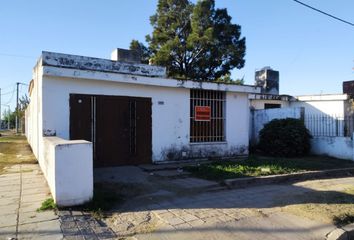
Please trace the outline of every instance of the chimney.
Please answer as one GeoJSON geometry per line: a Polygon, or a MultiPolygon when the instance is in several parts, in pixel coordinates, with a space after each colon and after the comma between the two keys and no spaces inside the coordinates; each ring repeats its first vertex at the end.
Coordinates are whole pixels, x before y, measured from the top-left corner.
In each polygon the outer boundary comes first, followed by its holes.
{"type": "Polygon", "coordinates": [[[279,71],[276,71],[269,67],[265,67],[255,72],[255,85],[259,87],[261,87],[261,93],[268,94],[279,95],[279,71]]]}
{"type": "Polygon", "coordinates": [[[141,63],[141,57],[139,52],[134,50],[130,50],[118,48],[114,50],[113,51],[111,54],[111,60],[116,61],[124,62],[129,63],[141,63]]]}
{"type": "Polygon", "coordinates": [[[349,96],[354,96],[354,80],[350,81],[344,81],[343,84],[343,93],[346,94],[351,95],[349,96]]]}

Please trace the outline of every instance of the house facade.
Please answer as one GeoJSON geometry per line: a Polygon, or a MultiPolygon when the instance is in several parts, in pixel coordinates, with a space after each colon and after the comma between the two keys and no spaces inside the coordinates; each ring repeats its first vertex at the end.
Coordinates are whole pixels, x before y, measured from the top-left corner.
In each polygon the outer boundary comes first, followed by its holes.
{"type": "MultiPolygon", "coordinates": [[[[65,149],[64,145],[75,149],[75,140],[79,144],[89,144],[91,153],[85,164],[95,167],[110,167],[114,166],[163,162],[214,157],[229,157],[248,154],[249,133],[249,103],[248,94],[260,93],[260,88],[252,86],[243,86],[170,79],[165,77],[167,71],[163,67],[147,65],[126,61],[119,61],[48,52],[43,52],[34,69],[30,89],[31,102],[26,112],[27,138],[42,168],[49,169],[48,165],[57,160],[48,158],[48,144],[56,146],[53,151],[65,149]]],[[[72,161],[80,155],[80,150],[75,150],[72,161]]],[[[65,155],[70,159],[70,150],[65,155]]],[[[52,158],[57,158],[56,152],[52,158]]]]}
{"type": "MultiPolygon", "coordinates": [[[[123,63],[120,69],[114,69],[115,61],[55,53],[43,52],[41,59],[35,68],[31,94],[31,105],[36,103],[40,109],[30,106],[32,119],[29,125],[29,133],[36,132],[38,136],[54,136],[69,140],[83,139],[93,143],[98,166],[109,166],[146,163],[195,158],[202,158],[210,156],[231,156],[248,154],[248,125],[249,109],[248,94],[260,91],[252,86],[242,86],[174,80],[165,78],[165,69],[161,67],[138,64],[128,64],[123,63]],[[199,107],[206,107],[207,119],[197,119],[199,107]],[[114,159],[106,160],[115,154],[114,159]],[[125,67],[126,72],[122,71],[125,67]]],[[[33,149],[39,149],[38,141],[32,141],[30,135],[29,139],[33,149]]]]}

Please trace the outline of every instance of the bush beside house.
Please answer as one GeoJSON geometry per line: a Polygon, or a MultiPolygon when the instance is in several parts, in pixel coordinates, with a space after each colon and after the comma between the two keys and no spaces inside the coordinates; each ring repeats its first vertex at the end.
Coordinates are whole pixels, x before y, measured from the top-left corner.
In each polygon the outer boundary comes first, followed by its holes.
{"type": "Polygon", "coordinates": [[[311,135],[305,126],[302,120],[298,119],[290,118],[284,119],[275,119],[266,124],[259,134],[260,140],[257,148],[265,154],[273,156],[290,157],[303,156],[309,153],[311,147],[310,143],[311,135]]]}

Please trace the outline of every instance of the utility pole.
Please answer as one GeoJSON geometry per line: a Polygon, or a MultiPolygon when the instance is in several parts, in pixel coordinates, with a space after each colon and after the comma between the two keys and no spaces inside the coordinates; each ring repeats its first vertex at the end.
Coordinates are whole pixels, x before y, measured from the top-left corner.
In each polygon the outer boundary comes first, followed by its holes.
{"type": "Polygon", "coordinates": [[[0,87],[0,131],[2,128],[2,118],[1,117],[2,117],[1,104],[2,106],[1,101],[1,89],[0,87]]]}
{"type": "Polygon", "coordinates": [[[16,133],[19,133],[18,129],[19,127],[18,120],[19,104],[19,84],[21,83],[17,82],[16,85],[17,85],[16,94],[16,112],[15,117],[16,115],[15,123],[16,129],[16,133]]]}
{"type": "Polygon", "coordinates": [[[3,104],[3,106],[7,106],[8,108],[8,113],[7,111],[8,116],[7,123],[7,129],[10,130],[10,117],[9,116],[11,112],[10,107],[10,105],[5,104],[7,105],[3,104]]]}

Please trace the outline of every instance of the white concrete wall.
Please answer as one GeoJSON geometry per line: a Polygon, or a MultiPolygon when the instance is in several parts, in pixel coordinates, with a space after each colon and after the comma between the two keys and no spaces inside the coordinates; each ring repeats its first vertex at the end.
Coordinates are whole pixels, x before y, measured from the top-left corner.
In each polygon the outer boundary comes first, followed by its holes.
{"type": "Polygon", "coordinates": [[[226,96],[226,141],[229,143],[231,152],[237,150],[237,148],[241,148],[240,153],[244,150],[244,154],[248,154],[248,150],[249,136],[248,134],[250,126],[249,123],[250,114],[249,105],[248,94],[244,93],[245,94],[228,92],[226,96]]]}
{"type": "Polygon", "coordinates": [[[91,199],[93,193],[92,162],[92,148],[90,143],[76,142],[66,142],[53,138],[51,140],[43,137],[43,119],[42,68],[37,66],[33,70],[33,75],[34,85],[30,96],[31,100],[26,111],[26,137],[38,162],[50,188],[52,195],[56,203],[63,206],[80,204],[91,199]]]}
{"type": "Polygon", "coordinates": [[[353,149],[353,140],[349,137],[314,137],[311,141],[311,151],[313,154],[320,155],[326,155],[337,158],[341,159],[354,160],[353,149]]]}
{"type": "Polygon", "coordinates": [[[259,134],[260,130],[263,129],[264,125],[274,119],[278,119],[293,118],[300,119],[302,116],[302,111],[303,111],[300,107],[298,108],[282,108],[272,109],[254,110],[252,116],[252,125],[250,129],[251,140],[253,144],[257,143],[258,142],[259,134]]]}
{"type": "MultiPolygon", "coordinates": [[[[248,154],[248,145],[249,111],[247,93],[227,93],[226,98],[226,142],[215,144],[189,144],[190,118],[190,89],[186,88],[175,88],[140,85],[116,82],[85,79],[78,79],[44,76],[43,87],[43,123],[44,131],[55,132],[57,136],[65,139],[69,139],[69,96],[73,93],[84,94],[107,95],[125,96],[148,97],[152,99],[152,150],[153,154],[152,158],[154,162],[166,160],[166,155],[171,152],[179,152],[186,151],[187,157],[196,157],[196,154],[202,152],[202,157],[214,152],[221,153],[227,155],[238,150],[242,150],[242,154],[248,154]],[[162,106],[157,103],[161,101],[165,103],[162,106]]],[[[127,78],[123,74],[121,78],[127,78]]]]}
{"type": "Polygon", "coordinates": [[[173,146],[182,146],[188,144],[189,140],[189,89],[164,88],[151,86],[147,87],[140,85],[135,85],[123,83],[117,83],[105,81],[99,81],[84,79],[73,79],[45,77],[44,82],[44,92],[43,99],[45,100],[43,104],[44,112],[44,131],[56,132],[56,136],[69,140],[69,117],[70,112],[69,105],[69,98],[71,93],[124,96],[147,97],[152,98],[152,137],[153,159],[157,160],[161,160],[161,153],[166,147],[173,146]],[[159,101],[164,101],[163,105],[158,104],[159,101]]]}
{"type": "Polygon", "coordinates": [[[93,173],[92,150],[92,143],[82,140],[67,141],[57,137],[45,137],[43,142],[44,148],[43,160],[41,164],[41,168],[46,178],[55,202],[60,206],[70,206],[82,204],[90,200],[93,196],[93,173]]]}
{"type": "Polygon", "coordinates": [[[40,164],[42,161],[42,140],[43,142],[42,135],[42,101],[41,103],[42,95],[42,68],[37,66],[33,70],[32,74],[33,76],[33,86],[32,92],[30,96],[30,103],[27,108],[25,116],[27,125],[26,128],[26,136],[29,143],[35,156],[40,164]]]}

